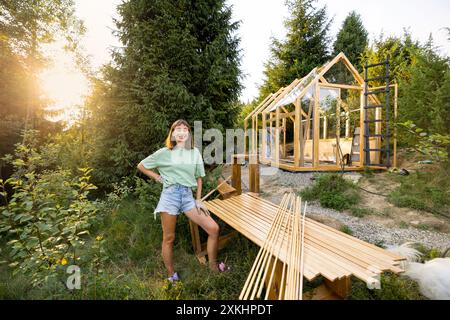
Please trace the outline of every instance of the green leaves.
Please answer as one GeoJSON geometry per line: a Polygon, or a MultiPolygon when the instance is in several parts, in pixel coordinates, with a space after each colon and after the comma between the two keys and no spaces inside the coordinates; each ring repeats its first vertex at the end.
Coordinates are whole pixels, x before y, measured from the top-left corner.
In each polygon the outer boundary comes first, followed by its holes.
{"type": "MultiPolygon", "coordinates": [[[[97,187],[89,182],[92,168],[79,168],[80,176],[74,176],[66,170],[59,169],[37,173],[33,170],[33,160],[28,159],[30,164],[20,176],[8,178],[7,183],[14,187],[15,191],[7,205],[0,207],[0,236],[6,235],[11,240],[6,243],[12,262],[10,266],[15,269],[14,273],[21,272],[31,276],[33,285],[37,285],[45,281],[46,277],[54,276],[57,271],[56,265],[70,252],[74,256],[86,246],[86,238],[90,235],[89,230],[97,217],[98,209],[87,198],[90,190],[94,190],[97,187]]],[[[1,182],[1,187],[5,189],[5,184],[1,182]]],[[[16,164],[23,162],[15,160],[16,164]]],[[[25,149],[19,147],[20,151],[25,149]]],[[[77,261],[78,264],[84,261],[77,261]]]]}
{"type": "Polygon", "coordinates": [[[449,164],[449,156],[448,152],[450,144],[450,134],[428,133],[424,131],[424,129],[418,127],[411,121],[409,120],[405,122],[400,122],[395,125],[402,130],[401,132],[403,136],[408,135],[412,145],[415,150],[429,158],[437,162],[444,164],[449,164]]]}

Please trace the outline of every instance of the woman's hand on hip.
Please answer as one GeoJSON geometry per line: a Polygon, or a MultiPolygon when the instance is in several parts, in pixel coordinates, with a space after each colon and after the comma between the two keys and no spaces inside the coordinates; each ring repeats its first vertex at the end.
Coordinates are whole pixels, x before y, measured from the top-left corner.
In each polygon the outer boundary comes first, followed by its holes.
{"type": "Polygon", "coordinates": [[[210,212],[209,211],[202,201],[203,200],[198,199],[194,201],[198,210],[198,213],[204,213],[206,215],[210,216],[210,212]]]}

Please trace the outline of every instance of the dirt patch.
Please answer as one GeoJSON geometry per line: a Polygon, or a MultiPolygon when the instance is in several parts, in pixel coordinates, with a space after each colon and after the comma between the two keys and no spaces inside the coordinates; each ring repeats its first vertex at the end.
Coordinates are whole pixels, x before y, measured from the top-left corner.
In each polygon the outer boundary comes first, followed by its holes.
{"type": "Polygon", "coordinates": [[[429,212],[416,210],[409,208],[399,208],[388,202],[387,195],[396,188],[399,184],[391,179],[388,172],[381,172],[379,173],[374,173],[373,176],[367,178],[365,177],[360,180],[359,184],[362,189],[361,194],[362,199],[360,207],[370,209],[372,214],[365,216],[366,219],[374,221],[387,227],[397,227],[406,228],[409,226],[425,230],[435,230],[441,232],[450,233],[450,220],[444,217],[441,217],[429,212]],[[374,193],[383,194],[378,195],[374,193]]]}

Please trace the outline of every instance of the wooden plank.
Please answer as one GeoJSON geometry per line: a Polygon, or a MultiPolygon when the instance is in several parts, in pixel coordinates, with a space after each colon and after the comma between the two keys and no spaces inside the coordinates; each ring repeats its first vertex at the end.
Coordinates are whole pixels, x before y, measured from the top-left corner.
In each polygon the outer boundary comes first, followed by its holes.
{"type": "Polygon", "coordinates": [[[247,151],[247,133],[248,121],[246,118],[244,121],[244,154],[245,154],[249,153],[247,151]]]}
{"type": "Polygon", "coordinates": [[[319,166],[319,155],[320,125],[320,93],[319,86],[316,85],[315,91],[314,102],[314,124],[313,128],[314,132],[313,139],[313,168],[315,168],[319,166]]]}
{"type": "MultiPolygon", "coordinates": [[[[398,255],[394,253],[392,253],[382,248],[380,248],[374,245],[359,239],[347,234],[328,226],[315,221],[309,218],[306,218],[306,220],[318,225],[321,227],[333,232],[337,233],[344,237],[346,237],[355,241],[361,244],[369,247],[374,250],[378,251],[383,254],[387,255],[391,257],[395,260],[405,260],[405,258],[398,255]]],[[[251,197],[258,200],[258,201],[263,202],[269,206],[276,206],[277,205],[265,199],[258,197],[255,196],[251,194],[243,194],[242,197],[243,198],[247,200],[251,197]]]]}
{"type": "Polygon", "coordinates": [[[340,143],[341,127],[340,121],[341,119],[340,115],[341,111],[341,101],[340,97],[339,97],[336,104],[336,113],[337,117],[336,118],[336,130],[335,134],[336,140],[336,157],[335,155],[336,161],[336,165],[341,166],[343,159],[341,159],[341,155],[340,150],[342,150],[341,147],[340,143]]]}
{"type": "Polygon", "coordinates": [[[262,151],[262,158],[265,158],[267,153],[267,129],[266,114],[264,113],[262,113],[262,151]]]}
{"type": "MultiPolygon", "coordinates": [[[[231,232],[223,236],[219,237],[218,246],[218,250],[219,250],[223,249],[230,240],[238,234],[238,232],[236,231],[231,231],[231,232]]],[[[207,257],[207,243],[203,243],[201,246],[201,251],[197,253],[197,258],[207,257]]]]}
{"type": "Polygon", "coordinates": [[[299,166],[300,162],[300,147],[301,149],[300,143],[301,121],[301,114],[300,110],[301,108],[301,104],[300,99],[297,99],[294,104],[295,105],[294,130],[294,164],[295,166],[299,166]]]}
{"type": "Polygon", "coordinates": [[[296,86],[300,81],[299,79],[295,79],[292,83],[287,86],[288,87],[283,88],[282,92],[263,110],[260,112],[271,112],[270,109],[290,92],[292,88],[296,86]]]}
{"type": "Polygon", "coordinates": [[[282,153],[283,157],[286,157],[286,118],[284,118],[282,119],[283,133],[283,144],[282,153]]]}
{"type": "MultiPolygon", "coordinates": [[[[315,250],[310,252],[314,252],[313,255],[317,256],[315,258],[320,260],[320,265],[326,265],[329,264],[327,256],[319,252],[316,252],[318,250],[315,250]]],[[[335,269],[337,268],[340,270],[341,274],[335,274],[336,277],[342,276],[343,269],[339,267],[336,267],[336,262],[335,260],[332,266],[330,266],[328,265],[327,268],[331,268],[331,271],[334,267],[335,269]]],[[[366,277],[367,280],[368,278],[369,280],[370,276],[364,275],[360,277],[366,277]]],[[[307,248],[309,248],[310,247],[308,243],[307,248]]],[[[230,209],[234,206],[232,206],[227,209],[230,209]]],[[[326,270],[324,273],[327,274],[326,270]]],[[[331,277],[333,277],[329,275],[329,274],[327,275],[331,277]]],[[[348,273],[349,272],[345,273],[348,274],[348,273]]]]}
{"type": "Polygon", "coordinates": [[[192,243],[195,255],[196,254],[198,254],[201,250],[201,244],[199,232],[198,225],[193,222],[189,219],[189,223],[191,236],[192,243]]]}
{"type": "Polygon", "coordinates": [[[295,121],[293,117],[295,114],[295,112],[290,112],[283,106],[281,106],[282,111],[283,109],[284,114],[280,115],[284,118],[282,119],[286,119],[288,116],[293,122],[295,121]]]}
{"type": "MultiPolygon", "coordinates": [[[[353,274],[373,284],[373,272],[382,272],[376,269],[376,259],[380,259],[386,267],[395,270],[393,256],[399,258],[395,255],[390,256],[385,250],[364,242],[306,218],[305,231],[305,277],[317,276],[317,272],[331,281],[353,274]],[[372,251],[382,250],[375,255],[372,251]],[[355,244],[364,244],[364,246],[356,245],[355,244]],[[313,234],[308,230],[313,230],[313,234]],[[351,242],[347,240],[353,238],[351,242]],[[389,256],[389,258],[379,258],[389,256]],[[369,256],[374,254],[374,257],[369,256]]],[[[279,207],[267,201],[252,195],[243,194],[226,200],[214,200],[205,202],[213,214],[220,210],[219,217],[237,229],[242,228],[240,232],[251,240],[258,244],[267,239],[267,231],[273,218],[273,212],[279,207]],[[253,214],[254,219],[247,219],[253,214]]],[[[275,239],[273,245],[282,247],[283,241],[293,230],[280,226],[286,234],[280,239],[275,239]]],[[[284,255],[279,253],[279,259],[283,261],[287,258],[285,251],[284,255]]]]}
{"type": "MultiPolygon", "coordinates": [[[[369,265],[364,263],[359,257],[364,257],[370,261],[376,268],[378,263],[384,267],[378,267],[381,269],[392,266],[390,263],[386,263],[382,260],[375,260],[370,256],[370,252],[366,253],[367,247],[359,247],[360,250],[355,252],[352,257],[352,248],[359,248],[351,243],[346,240],[348,239],[336,237],[332,234],[329,229],[325,230],[319,228],[321,224],[316,225],[313,223],[312,225],[309,220],[306,229],[309,233],[306,235],[309,240],[313,240],[318,239],[317,243],[323,246],[327,250],[331,248],[336,249],[335,251],[343,256],[357,261],[357,262],[362,262],[361,267],[366,269],[369,265]],[[347,244],[347,246],[341,245],[343,244],[347,244]],[[348,244],[353,245],[349,247],[348,244]]],[[[254,205],[254,201],[250,199],[244,200],[247,201],[249,206],[254,205]]],[[[270,208],[266,206],[265,208],[257,207],[262,212],[270,208]]],[[[331,230],[335,233],[337,231],[337,235],[341,235],[341,232],[333,229],[331,230]]],[[[244,206],[246,204],[240,204],[244,206]]]]}
{"type": "Polygon", "coordinates": [[[327,139],[328,120],[327,116],[324,116],[323,119],[323,139],[327,139]]]}
{"type": "MultiPolygon", "coordinates": [[[[393,164],[394,168],[397,168],[397,126],[394,126],[394,132],[393,151],[393,164]]],[[[396,84],[394,84],[394,118],[395,124],[397,121],[397,109],[398,91],[398,85],[396,84]]]]}
{"type": "Polygon", "coordinates": [[[303,294],[305,298],[311,300],[341,300],[341,298],[337,295],[329,288],[324,284],[323,284],[313,289],[311,292],[303,294]]]}
{"type": "Polygon", "coordinates": [[[330,280],[325,279],[325,285],[329,288],[339,297],[343,299],[344,299],[350,294],[351,288],[351,278],[349,277],[344,277],[343,279],[339,279],[333,282],[329,281],[330,280]]]}
{"type": "Polygon", "coordinates": [[[290,197],[285,195],[283,198],[281,203],[277,210],[274,220],[271,224],[268,232],[264,242],[261,247],[260,251],[259,251],[245,284],[243,289],[239,297],[240,300],[249,298],[250,293],[251,294],[250,299],[254,299],[258,285],[258,281],[261,275],[262,270],[261,267],[261,263],[263,266],[268,256],[267,253],[267,247],[270,243],[271,238],[272,234],[276,231],[279,226],[278,222],[283,216],[282,211],[287,202],[289,201],[290,197]],[[255,280],[256,282],[256,286],[254,286],[255,280]]]}
{"type": "MultiPolygon", "coordinates": [[[[219,182],[218,186],[206,194],[201,200],[203,201],[205,200],[212,194],[228,181],[232,178],[232,175],[225,179],[225,180],[220,178],[218,182],[219,182]]],[[[233,188],[235,192],[236,189],[233,188]]]]}
{"type": "Polygon", "coordinates": [[[322,88],[335,88],[353,90],[362,90],[361,86],[352,85],[338,84],[326,83],[321,83],[318,85],[322,88]]]}
{"type": "MultiPolygon", "coordinates": [[[[227,183],[226,180],[220,179],[218,180],[219,184],[217,190],[220,194],[222,199],[226,199],[237,194],[237,190],[227,183]]],[[[230,178],[231,180],[231,175],[230,178]]]]}
{"type": "Polygon", "coordinates": [[[364,86],[362,92],[361,90],[360,99],[360,136],[359,161],[359,167],[363,168],[365,163],[364,147],[365,143],[365,137],[364,139],[365,130],[364,115],[365,117],[364,100],[365,89],[364,86]]]}
{"type": "Polygon", "coordinates": [[[278,107],[276,110],[276,119],[275,138],[275,163],[277,164],[279,163],[280,155],[280,114],[280,110],[278,107]]]}
{"type": "Polygon", "coordinates": [[[241,167],[238,161],[237,156],[236,158],[234,154],[232,157],[232,187],[236,189],[238,195],[242,193],[241,180],[241,167]]]}
{"type": "MultiPolygon", "coordinates": [[[[221,219],[225,221],[238,231],[239,229],[241,233],[250,240],[259,245],[263,242],[267,235],[267,233],[263,231],[264,229],[259,220],[249,221],[247,218],[249,214],[248,212],[245,216],[235,216],[223,215],[224,212],[233,212],[236,208],[233,209],[233,205],[229,206],[228,207],[228,203],[225,207],[223,202],[218,202],[221,200],[215,200],[207,202],[208,208],[221,219]]],[[[318,273],[312,273],[310,267],[305,267],[305,275],[310,281],[319,275],[318,273]]],[[[307,264],[310,266],[316,263],[313,261],[308,261],[312,259],[311,257],[305,257],[305,265],[307,264]]],[[[285,260],[284,256],[280,255],[280,259],[285,260]]],[[[334,277],[334,276],[327,272],[327,276],[334,277]]]]}
{"type": "Polygon", "coordinates": [[[341,60],[342,60],[344,64],[352,74],[354,77],[358,82],[361,86],[364,82],[364,80],[356,69],[353,65],[343,53],[342,54],[341,60]]]}
{"type": "Polygon", "coordinates": [[[259,110],[263,108],[268,101],[273,98],[275,94],[271,93],[260,103],[260,104],[247,115],[244,119],[245,122],[247,120],[255,114],[259,112],[259,110]]]}

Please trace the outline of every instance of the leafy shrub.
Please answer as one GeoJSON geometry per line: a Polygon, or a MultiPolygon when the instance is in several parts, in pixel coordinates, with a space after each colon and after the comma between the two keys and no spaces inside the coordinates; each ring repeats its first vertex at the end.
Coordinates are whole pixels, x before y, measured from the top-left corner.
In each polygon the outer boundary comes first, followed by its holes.
{"type": "Polygon", "coordinates": [[[433,133],[429,133],[425,132],[422,128],[417,127],[412,121],[407,121],[403,123],[397,123],[397,127],[406,131],[408,138],[415,142],[410,143],[416,151],[425,156],[429,159],[433,160],[439,163],[448,164],[449,160],[449,156],[448,151],[450,147],[450,134],[433,133]]]}
{"type": "Polygon", "coordinates": [[[58,266],[64,266],[71,263],[80,265],[81,259],[77,253],[85,244],[85,238],[94,222],[98,212],[95,202],[87,200],[88,191],[96,187],[89,183],[89,169],[80,169],[83,174],[77,179],[72,178],[69,172],[64,170],[53,172],[47,172],[40,175],[29,173],[25,174],[25,179],[19,180],[10,177],[4,184],[0,179],[2,194],[6,197],[5,184],[12,184],[14,191],[11,199],[6,205],[1,207],[0,232],[6,234],[10,239],[7,244],[13,261],[10,266],[25,274],[31,274],[34,284],[39,284],[50,273],[58,270],[58,266]]]}
{"type": "Polygon", "coordinates": [[[301,195],[304,200],[318,200],[323,207],[331,208],[340,211],[350,208],[360,202],[360,196],[354,183],[345,179],[342,175],[335,173],[327,173],[325,174],[320,174],[315,176],[316,180],[312,186],[308,187],[301,191],[301,195]]]}
{"type": "Polygon", "coordinates": [[[92,261],[79,254],[87,249],[90,229],[101,221],[97,201],[89,201],[88,196],[90,191],[97,188],[89,182],[92,169],[86,168],[79,168],[76,176],[69,170],[58,168],[51,170],[45,169],[45,159],[37,148],[32,132],[25,135],[24,144],[16,144],[15,157],[9,155],[3,159],[12,163],[15,169],[13,175],[5,181],[0,179],[0,194],[4,199],[6,204],[0,207],[0,232],[7,240],[6,247],[10,260],[10,265],[14,270],[14,274],[21,273],[31,276],[31,282],[33,286],[40,285],[44,282],[64,274],[67,266],[73,264],[80,266],[92,261]],[[12,187],[13,193],[8,201],[6,189],[8,185],[12,187]]]}

